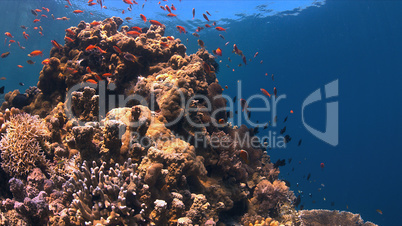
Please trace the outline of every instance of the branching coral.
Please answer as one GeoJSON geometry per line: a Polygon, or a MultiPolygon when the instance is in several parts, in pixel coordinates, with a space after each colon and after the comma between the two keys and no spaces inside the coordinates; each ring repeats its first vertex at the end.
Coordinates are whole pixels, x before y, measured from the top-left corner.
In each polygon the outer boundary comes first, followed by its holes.
{"type": "Polygon", "coordinates": [[[13,176],[22,176],[28,174],[34,167],[45,167],[46,160],[42,150],[41,145],[43,146],[45,140],[49,133],[48,129],[44,121],[37,116],[32,116],[26,113],[24,113],[13,116],[7,124],[7,132],[0,142],[1,157],[2,159],[1,166],[7,173],[13,176]]]}
{"type": "Polygon", "coordinates": [[[283,181],[276,180],[272,183],[267,180],[263,180],[258,183],[255,190],[253,197],[251,200],[251,204],[253,205],[254,211],[262,216],[266,217],[271,216],[277,216],[280,208],[283,204],[291,202],[290,197],[292,196],[292,192],[289,191],[289,189],[283,181]]]}

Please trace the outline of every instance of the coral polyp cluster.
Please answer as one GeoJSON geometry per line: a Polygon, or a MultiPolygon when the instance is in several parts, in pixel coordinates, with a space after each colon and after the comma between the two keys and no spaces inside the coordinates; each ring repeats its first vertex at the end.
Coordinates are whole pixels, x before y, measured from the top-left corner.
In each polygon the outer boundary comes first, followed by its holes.
{"type": "Polygon", "coordinates": [[[113,16],[96,25],[80,22],[77,27],[71,27],[66,35],[75,41],[51,48],[49,63],[40,72],[38,88],[31,88],[21,95],[16,92],[7,94],[2,109],[14,107],[14,115],[9,118],[10,112],[5,110],[2,125],[4,129],[0,143],[1,157],[0,184],[8,184],[0,196],[0,223],[6,225],[212,225],[241,222],[245,225],[307,225],[308,213],[295,211],[296,198],[285,183],[278,179],[279,169],[271,163],[268,155],[260,146],[251,144],[254,130],[242,125],[238,127],[227,123],[226,100],[222,95],[222,89],[216,77],[218,66],[213,56],[203,49],[194,54],[186,55],[186,48],[179,39],[164,36],[164,26],[152,25],[146,28],[136,37],[132,37],[127,26],[121,27],[123,20],[113,16]]]}

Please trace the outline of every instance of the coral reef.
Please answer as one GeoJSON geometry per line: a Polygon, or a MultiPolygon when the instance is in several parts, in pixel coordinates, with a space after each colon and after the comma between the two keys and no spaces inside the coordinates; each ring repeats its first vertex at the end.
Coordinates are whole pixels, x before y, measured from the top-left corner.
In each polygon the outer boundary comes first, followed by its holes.
{"type": "Polygon", "coordinates": [[[219,225],[240,222],[244,225],[308,225],[325,222],[362,222],[360,218],[350,213],[336,213],[320,211],[296,211],[294,207],[295,195],[284,182],[278,179],[279,169],[271,163],[266,151],[251,143],[255,131],[243,125],[236,127],[229,123],[225,108],[227,103],[216,76],[219,69],[214,57],[202,47],[196,54],[186,55],[186,48],[179,39],[164,36],[165,26],[152,25],[136,37],[129,36],[130,27],[122,26],[123,20],[115,16],[100,22],[95,26],[82,21],[65,35],[76,41],[52,48],[48,64],[44,66],[39,76],[38,87],[31,87],[22,94],[17,91],[7,93],[0,114],[0,121],[2,137],[0,142],[1,158],[0,182],[5,182],[0,193],[0,225],[219,225]]]}

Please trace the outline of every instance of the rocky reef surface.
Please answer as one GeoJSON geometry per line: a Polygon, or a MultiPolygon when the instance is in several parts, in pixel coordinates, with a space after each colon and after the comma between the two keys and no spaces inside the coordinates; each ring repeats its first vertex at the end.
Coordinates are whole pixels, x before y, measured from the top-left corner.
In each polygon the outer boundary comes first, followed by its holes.
{"type": "Polygon", "coordinates": [[[200,49],[196,54],[186,55],[186,48],[179,39],[164,36],[164,26],[152,25],[133,36],[128,26],[122,26],[121,18],[111,17],[96,25],[82,22],[65,34],[74,41],[52,48],[48,64],[42,68],[37,87],[32,87],[22,94],[17,91],[6,94],[0,115],[1,132],[0,221],[0,225],[241,225],[329,225],[375,225],[369,222],[365,223],[358,215],[347,212],[319,210],[296,210],[297,200],[284,181],[278,179],[279,169],[272,164],[267,153],[251,144],[252,139],[240,143],[238,138],[253,137],[255,132],[245,126],[233,126],[227,122],[226,102],[216,76],[219,69],[214,57],[204,49],[200,49]]]}

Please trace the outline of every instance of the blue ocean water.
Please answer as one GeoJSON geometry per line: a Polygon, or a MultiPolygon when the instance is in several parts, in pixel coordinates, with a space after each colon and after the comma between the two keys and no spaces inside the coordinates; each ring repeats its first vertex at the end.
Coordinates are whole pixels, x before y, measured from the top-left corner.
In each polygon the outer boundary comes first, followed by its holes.
{"type": "MultiPolygon", "coordinates": [[[[122,1],[103,1],[107,8],[101,10],[99,6],[88,7],[85,1],[70,0],[73,5],[65,9],[66,1],[1,1],[2,8],[0,33],[9,32],[27,49],[20,49],[16,43],[1,43],[0,52],[12,52],[7,58],[0,59],[0,76],[8,79],[0,81],[6,92],[18,89],[23,93],[28,86],[36,85],[41,67],[40,62],[48,56],[51,46],[50,39],[63,43],[66,28],[77,25],[81,21],[102,20],[110,16],[132,17],[131,22],[123,24],[131,26],[147,26],[138,18],[141,13],[166,25],[166,35],[171,35],[181,39],[187,47],[187,55],[198,51],[197,39],[203,40],[209,53],[220,46],[224,55],[216,60],[221,60],[218,78],[221,85],[229,87],[223,93],[240,100],[238,89],[241,83],[242,98],[247,98],[260,92],[261,87],[271,92],[276,86],[279,95],[287,95],[278,105],[278,126],[260,130],[259,136],[266,136],[269,131],[278,133],[286,125],[286,133],[292,137],[286,148],[275,148],[268,150],[271,160],[286,159],[287,164],[281,167],[281,178],[289,181],[296,195],[300,194],[305,209],[330,209],[345,210],[361,214],[362,218],[381,225],[399,225],[402,219],[398,209],[402,196],[398,189],[402,184],[400,172],[402,121],[400,117],[402,95],[399,89],[402,79],[400,64],[402,49],[402,18],[401,14],[402,2],[398,1],[196,1],[161,1],[162,5],[175,5],[177,17],[167,17],[156,1],[138,1],[130,13],[122,1]],[[317,138],[308,131],[302,121],[302,103],[311,93],[320,88],[322,92],[325,85],[335,80],[339,83],[338,96],[331,99],[339,104],[339,144],[333,146],[317,138]],[[198,27],[208,22],[201,15],[207,10],[211,13],[210,20],[225,28],[227,32],[219,32],[212,28],[201,30],[199,39],[190,34],[198,27]],[[41,22],[33,24],[34,17],[30,11],[42,7],[49,8],[48,18],[41,18],[41,22]],[[27,64],[28,53],[36,49],[44,51],[44,57],[33,58],[34,65],[27,64]],[[246,66],[240,57],[232,53],[234,43],[249,60],[246,66]],[[181,35],[176,29],[176,24],[184,27],[190,32],[181,35]],[[21,25],[27,26],[28,41],[22,37],[21,25]],[[50,13],[57,17],[69,17],[68,21],[52,20],[50,13]],[[43,26],[43,37],[32,27],[36,26],[43,26]],[[71,13],[76,9],[84,10],[83,15],[71,13]],[[196,16],[192,20],[192,8],[196,9],[196,16]],[[299,148],[297,144],[301,138],[303,142],[299,148]],[[270,77],[274,73],[274,82],[270,77]],[[287,115],[289,120],[283,122],[287,115]],[[217,35],[222,34],[225,40],[217,35]],[[25,66],[18,69],[17,65],[25,66]],[[310,181],[306,178],[310,174],[310,181]],[[254,58],[256,52],[260,53],[254,58]]],[[[321,131],[325,130],[326,102],[322,101],[310,106],[305,112],[305,122],[321,131]]],[[[251,120],[262,122],[272,121],[270,112],[252,112],[251,120]]],[[[262,101],[249,102],[250,107],[262,107],[262,101]]]]}

